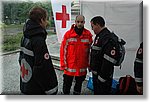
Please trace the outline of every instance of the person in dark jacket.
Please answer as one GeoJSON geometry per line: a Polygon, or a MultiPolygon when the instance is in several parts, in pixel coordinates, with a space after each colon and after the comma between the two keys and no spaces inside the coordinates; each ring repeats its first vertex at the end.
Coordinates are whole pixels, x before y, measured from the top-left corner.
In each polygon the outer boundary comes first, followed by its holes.
{"type": "Polygon", "coordinates": [[[24,26],[23,32],[23,36],[21,40],[21,45],[20,49],[21,49],[19,58],[20,70],[20,89],[23,94],[34,95],[56,94],[57,94],[58,88],[58,83],[56,75],[47,47],[46,42],[45,42],[47,34],[46,30],[47,22],[47,14],[46,10],[40,7],[33,7],[29,13],[29,18],[26,22],[24,26]]]}
{"type": "Polygon", "coordinates": [[[143,94],[143,41],[140,45],[140,46],[137,51],[135,60],[134,65],[134,72],[135,80],[137,85],[136,85],[138,93],[141,94],[143,94]]]}
{"type": "Polygon", "coordinates": [[[111,41],[107,41],[109,42],[104,46],[106,47],[102,47],[108,39],[109,37],[112,33],[105,27],[105,23],[104,19],[100,16],[97,16],[91,19],[91,25],[92,29],[96,35],[93,45],[91,47],[90,63],[90,67],[93,74],[93,78],[94,94],[97,95],[104,95],[111,94],[111,88],[113,75],[114,69],[114,61],[115,63],[117,56],[118,58],[118,53],[116,49],[115,42],[111,41]]]}

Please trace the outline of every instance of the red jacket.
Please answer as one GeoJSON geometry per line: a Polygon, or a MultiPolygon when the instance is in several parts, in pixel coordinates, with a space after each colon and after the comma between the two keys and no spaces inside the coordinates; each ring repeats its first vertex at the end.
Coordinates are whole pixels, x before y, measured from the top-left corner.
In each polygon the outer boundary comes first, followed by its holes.
{"type": "Polygon", "coordinates": [[[77,34],[76,33],[74,30],[75,25],[72,25],[71,29],[65,33],[64,38],[61,45],[60,50],[60,62],[61,68],[59,69],[64,70],[64,74],[66,74],[72,76],[79,76],[86,75],[87,71],[87,69],[89,66],[89,54],[90,46],[92,43],[92,35],[89,30],[88,30],[84,28],[82,35],[80,36],[77,34]]]}

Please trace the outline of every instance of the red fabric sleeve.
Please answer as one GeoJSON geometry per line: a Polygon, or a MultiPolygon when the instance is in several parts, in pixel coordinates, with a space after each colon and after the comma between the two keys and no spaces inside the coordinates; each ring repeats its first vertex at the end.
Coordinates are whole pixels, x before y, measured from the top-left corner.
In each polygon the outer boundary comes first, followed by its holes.
{"type": "Polygon", "coordinates": [[[66,32],[65,34],[60,47],[60,70],[64,70],[67,66],[66,63],[66,56],[67,52],[66,54],[67,49],[66,51],[67,46],[66,42],[67,44],[67,36],[66,38],[67,34],[66,32]]]}

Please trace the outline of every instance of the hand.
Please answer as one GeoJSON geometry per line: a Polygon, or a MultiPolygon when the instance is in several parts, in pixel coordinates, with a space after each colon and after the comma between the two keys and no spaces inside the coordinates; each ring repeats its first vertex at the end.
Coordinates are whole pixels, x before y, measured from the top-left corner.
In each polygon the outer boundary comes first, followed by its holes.
{"type": "Polygon", "coordinates": [[[64,67],[60,67],[60,70],[63,71],[67,68],[64,67]]]}
{"type": "Polygon", "coordinates": [[[137,84],[136,88],[137,86],[137,90],[139,94],[143,94],[143,86],[138,86],[137,84]]]}
{"type": "Polygon", "coordinates": [[[91,72],[91,69],[89,68],[88,67],[88,71],[91,72]]]}

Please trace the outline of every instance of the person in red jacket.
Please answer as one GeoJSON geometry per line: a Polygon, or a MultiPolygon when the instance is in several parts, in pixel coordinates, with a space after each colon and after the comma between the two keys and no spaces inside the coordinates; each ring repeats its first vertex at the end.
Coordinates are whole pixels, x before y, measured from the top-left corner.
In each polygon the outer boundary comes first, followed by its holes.
{"type": "Polygon", "coordinates": [[[76,16],[75,24],[73,24],[70,30],[65,33],[63,40],[61,44],[60,51],[60,60],[61,70],[64,70],[63,81],[63,94],[70,94],[70,89],[72,85],[73,78],[75,78],[75,84],[73,93],[74,95],[78,95],[81,93],[82,83],[85,79],[87,73],[87,69],[89,66],[89,56],[90,48],[92,41],[92,35],[89,30],[85,29],[84,27],[85,21],[85,17],[81,15],[77,15],[79,16],[76,16]]]}

